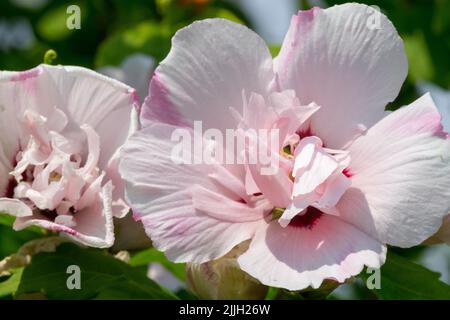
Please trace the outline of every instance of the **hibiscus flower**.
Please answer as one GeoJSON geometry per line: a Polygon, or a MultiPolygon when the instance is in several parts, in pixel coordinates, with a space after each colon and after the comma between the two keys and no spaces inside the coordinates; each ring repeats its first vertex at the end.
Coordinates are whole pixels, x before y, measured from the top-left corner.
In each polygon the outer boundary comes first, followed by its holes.
{"type": "Polygon", "coordinates": [[[0,143],[0,212],[16,216],[14,228],[18,230],[34,225],[62,233],[80,243],[96,247],[110,247],[114,241],[113,216],[123,217],[129,210],[123,199],[123,185],[117,171],[119,150],[136,123],[132,123],[132,115],[137,116],[133,108],[138,106],[133,89],[121,83],[83,68],[42,65],[26,72],[0,72],[0,131],[2,137],[0,143]]]}
{"type": "MultiPolygon", "coordinates": [[[[364,4],[345,4],[323,10],[319,8],[300,12],[294,16],[279,55],[273,60],[264,41],[247,27],[221,19],[198,21],[177,32],[173,39],[171,52],[155,71],[141,114],[143,129],[135,133],[124,146],[119,170],[126,183],[126,195],[136,218],[141,220],[154,245],[175,262],[202,263],[222,257],[243,241],[250,240],[249,248],[238,257],[239,267],[265,285],[297,290],[309,287],[318,288],[326,278],[341,282],[361,272],[364,266],[379,268],[385,261],[387,245],[410,247],[418,244],[437,231],[449,209],[450,184],[449,143],[441,126],[439,113],[429,95],[425,95],[411,104],[391,113],[384,112],[386,105],[395,99],[407,74],[407,62],[402,41],[390,21],[380,13],[378,28],[367,22],[375,12],[364,4]],[[212,129],[225,135],[227,130],[236,128],[237,132],[265,129],[277,132],[269,140],[251,136],[235,153],[243,156],[244,162],[198,161],[199,153],[193,150],[190,161],[174,161],[174,150],[179,150],[179,141],[173,138],[175,132],[195,133],[196,121],[200,121],[204,129],[212,129]],[[254,155],[269,150],[271,164],[248,160],[254,155]]],[[[214,137],[204,136],[203,149],[219,145],[214,137]]]]}

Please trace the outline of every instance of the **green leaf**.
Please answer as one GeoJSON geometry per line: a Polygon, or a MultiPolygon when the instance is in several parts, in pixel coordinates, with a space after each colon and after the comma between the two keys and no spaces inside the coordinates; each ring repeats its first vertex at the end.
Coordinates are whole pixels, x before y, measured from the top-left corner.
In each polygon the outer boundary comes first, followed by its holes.
{"type": "Polygon", "coordinates": [[[21,279],[23,271],[23,267],[15,271],[8,279],[0,283],[0,298],[8,297],[9,296],[13,296],[16,292],[19,286],[21,279]]]}
{"type": "Polygon", "coordinates": [[[11,216],[6,213],[2,212],[0,212],[0,225],[9,226],[7,227],[12,227],[13,223],[14,223],[15,217],[11,216]]]}
{"type": "Polygon", "coordinates": [[[42,253],[34,256],[30,265],[25,268],[22,277],[17,294],[18,295],[40,292],[50,299],[119,299],[123,298],[144,299],[177,299],[174,295],[147,278],[145,274],[110,255],[105,251],[94,249],[84,249],[70,243],[66,243],[59,246],[55,253],[42,253]],[[67,280],[72,274],[67,274],[67,268],[72,265],[80,267],[81,289],[68,289],[67,280]]]}
{"type": "MultiPolygon", "coordinates": [[[[8,227],[12,227],[16,218],[15,217],[3,212],[0,212],[0,225],[3,225],[8,227]]],[[[32,226],[25,229],[25,230],[38,235],[45,235],[48,233],[45,229],[38,227],[32,226]]]]}
{"type": "Polygon", "coordinates": [[[186,277],[185,264],[181,263],[174,263],[168,260],[163,253],[159,251],[154,248],[150,248],[139,252],[132,256],[130,260],[130,265],[136,267],[142,266],[146,266],[150,263],[154,262],[159,263],[165,267],[169,271],[177,277],[180,281],[186,281],[186,277]]]}
{"type": "Polygon", "coordinates": [[[269,288],[266,295],[265,300],[275,300],[280,290],[279,288],[271,287],[269,287],[269,288]]]}
{"type": "Polygon", "coordinates": [[[41,228],[33,226],[21,231],[16,231],[11,228],[16,218],[5,214],[0,213],[0,260],[16,252],[25,243],[34,239],[39,238],[45,235],[46,231],[41,228]]]}
{"type": "MultiPolygon", "coordinates": [[[[450,299],[450,286],[439,280],[440,274],[429,270],[428,269],[390,251],[388,254],[386,262],[380,270],[381,280],[381,288],[371,290],[380,299],[392,300],[393,299],[412,299],[416,300],[421,299],[450,299]]],[[[360,276],[366,281],[371,275],[363,271],[360,276]]]]}
{"type": "MultiPolygon", "coordinates": [[[[279,56],[278,55],[281,49],[281,46],[276,44],[269,44],[268,46],[271,54],[272,56],[273,57],[279,56]]],[[[290,154],[290,152],[289,148],[286,153],[290,154]]]]}
{"type": "Polygon", "coordinates": [[[430,53],[423,33],[421,32],[417,32],[415,33],[404,37],[405,50],[407,54],[409,62],[409,75],[413,80],[415,82],[425,80],[429,80],[433,79],[435,71],[433,65],[430,53]]]}
{"type": "Polygon", "coordinates": [[[158,60],[162,60],[170,49],[170,42],[171,34],[168,28],[164,28],[163,26],[148,21],[139,24],[133,27],[117,33],[109,37],[100,46],[96,58],[96,66],[115,65],[120,65],[124,58],[134,53],[143,53],[154,57],[158,60]]]}

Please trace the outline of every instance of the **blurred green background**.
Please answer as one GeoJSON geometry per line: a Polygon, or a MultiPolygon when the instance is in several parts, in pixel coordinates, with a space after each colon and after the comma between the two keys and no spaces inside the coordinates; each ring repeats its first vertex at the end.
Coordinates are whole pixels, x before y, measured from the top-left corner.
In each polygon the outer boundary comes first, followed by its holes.
{"type": "MultiPolygon", "coordinates": [[[[143,53],[159,61],[166,56],[170,48],[170,39],[177,30],[195,20],[214,17],[221,17],[245,24],[260,34],[268,43],[273,54],[277,53],[291,16],[299,9],[307,9],[315,5],[325,7],[346,2],[333,0],[227,0],[30,0],[1,0],[0,5],[0,70],[25,70],[42,63],[45,52],[53,48],[58,54],[55,64],[77,65],[95,69],[107,66],[120,66],[124,59],[134,53],[143,53]],[[66,26],[69,5],[77,5],[81,10],[81,29],[69,30],[66,26]]],[[[376,1],[358,1],[377,6],[391,19],[404,41],[409,61],[409,74],[398,99],[388,108],[393,110],[418,98],[417,84],[424,81],[433,83],[445,89],[450,90],[450,0],[380,0],[376,1]]],[[[422,262],[432,269],[442,272],[443,281],[450,282],[450,247],[439,246],[431,249],[416,248],[411,250],[400,250],[396,252],[422,262]]],[[[36,230],[15,232],[0,223],[0,259],[16,251],[26,241],[41,236],[36,230]]],[[[336,297],[352,298],[359,297],[370,298],[366,289],[356,283],[337,292],[336,297]]]]}

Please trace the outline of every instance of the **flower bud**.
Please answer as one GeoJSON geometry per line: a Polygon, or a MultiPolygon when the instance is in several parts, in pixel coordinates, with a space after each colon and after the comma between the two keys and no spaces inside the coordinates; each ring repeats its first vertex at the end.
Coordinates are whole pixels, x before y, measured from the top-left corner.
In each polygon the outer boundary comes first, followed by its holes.
{"type": "Polygon", "coordinates": [[[201,299],[227,300],[242,299],[264,299],[267,293],[268,288],[240,269],[236,259],[248,248],[248,242],[244,242],[237,246],[224,256],[216,260],[201,264],[187,264],[187,270],[188,284],[191,290],[201,299]]]}

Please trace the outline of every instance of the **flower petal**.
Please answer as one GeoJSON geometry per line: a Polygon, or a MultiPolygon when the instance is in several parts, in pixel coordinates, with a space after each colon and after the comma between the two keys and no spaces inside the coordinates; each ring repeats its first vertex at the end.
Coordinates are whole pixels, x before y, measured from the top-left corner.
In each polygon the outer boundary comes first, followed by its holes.
{"type": "MultiPolygon", "coordinates": [[[[57,125],[61,123],[53,118],[60,119],[61,115],[54,108],[59,108],[68,116],[69,120],[80,126],[86,123],[94,128],[101,138],[102,151],[100,157],[100,166],[104,168],[117,149],[123,144],[129,133],[133,107],[138,108],[135,90],[115,80],[108,78],[90,70],[81,67],[41,65],[33,69],[23,72],[5,72],[0,74],[0,113],[0,133],[4,132],[1,144],[5,153],[9,157],[17,152],[20,134],[16,123],[25,110],[31,110],[48,118],[48,123],[57,125]]],[[[73,129],[70,122],[68,130],[73,129]]]]}
{"type": "Polygon", "coordinates": [[[87,245],[92,247],[105,248],[112,246],[114,242],[114,229],[112,217],[111,205],[112,183],[107,183],[103,188],[97,202],[90,206],[82,210],[75,215],[68,225],[62,224],[65,219],[57,219],[58,223],[50,221],[44,216],[36,212],[31,216],[15,218],[14,226],[14,230],[21,230],[30,226],[38,226],[50,230],[64,234],[75,242],[87,245]],[[70,226],[74,221],[77,226],[70,226]]]}
{"type": "Polygon", "coordinates": [[[26,204],[21,201],[17,199],[5,198],[0,198],[0,212],[2,213],[6,213],[13,216],[18,217],[25,217],[30,216],[33,214],[31,209],[26,204]]]}
{"type": "Polygon", "coordinates": [[[265,285],[284,288],[290,290],[301,290],[308,287],[319,288],[324,279],[333,279],[341,283],[350,277],[359,274],[363,269],[364,265],[374,268],[378,268],[385,262],[386,247],[376,240],[349,224],[334,216],[324,214],[311,229],[288,226],[284,228],[277,223],[271,223],[259,228],[247,251],[238,258],[238,262],[242,269],[265,285]]]}
{"type": "Polygon", "coordinates": [[[215,128],[220,129],[237,127],[235,121],[229,111],[229,107],[233,107],[242,113],[242,92],[250,93],[254,92],[264,95],[268,93],[270,82],[273,78],[272,59],[266,44],[258,35],[244,26],[222,19],[209,19],[201,21],[197,21],[177,32],[172,41],[172,49],[166,58],[157,69],[150,85],[150,92],[143,106],[142,121],[144,125],[150,121],[159,121],[179,125],[183,120],[183,116],[191,120],[202,120],[205,128],[215,128]]]}
{"type": "Polygon", "coordinates": [[[175,163],[172,153],[178,142],[170,139],[176,127],[161,123],[148,126],[134,134],[124,146],[119,167],[120,172],[126,183],[126,197],[136,215],[142,222],[155,247],[164,252],[172,260],[179,262],[193,262],[200,263],[221,257],[239,243],[250,238],[264,213],[265,206],[258,206],[244,210],[245,205],[242,201],[248,197],[244,185],[244,174],[220,184],[221,179],[218,175],[229,178],[231,171],[225,174],[214,165],[175,163]],[[234,212],[220,211],[215,200],[227,206],[238,209],[234,212]],[[240,185],[234,190],[227,189],[228,182],[232,181],[231,185],[236,186],[236,178],[240,178],[240,185]],[[215,195],[208,201],[207,195],[215,195]]]}
{"type": "Polygon", "coordinates": [[[450,133],[450,91],[443,89],[436,85],[432,83],[424,82],[426,83],[421,83],[418,87],[419,91],[423,94],[430,93],[437,106],[442,117],[442,123],[445,131],[450,133]]]}
{"type": "Polygon", "coordinates": [[[450,188],[450,142],[443,133],[439,114],[429,94],[427,94],[410,105],[391,113],[373,127],[368,130],[367,134],[357,139],[350,147],[351,160],[350,167],[352,186],[343,196],[337,206],[342,218],[371,234],[384,243],[402,247],[409,247],[419,244],[438,230],[444,217],[450,210],[450,188]]]}
{"type": "Polygon", "coordinates": [[[87,69],[79,67],[46,66],[42,66],[51,76],[56,84],[58,92],[62,98],[59,107],[79,126],[86,124],[94,128],[99,136],[102,149],[100,156],[99,164],[100,168],[104,169],[116,151],[124,142],[130,133],[132,113],[133,109],[138,107],[138,103],[135,90],[116,80],[106,77],[87,69]]]}
{"type": "Polygon", "coordinates": [[[327,147],[340,148],[359,133],[358,124],[369,127],[382,118],[385,106],[396,97],[407,74],[407,62],[402,41],[391,22],[383,14],[368,6],[359,4],[344,4],[325,9],[315,8],[308,11],[301,11],[293,18],[279,55],[276,59],[275,66],[278,76],[280,90],[294,89],[302,104],[314,102],[322,107],[312,118],[312,131],[323,140],[327,147]]]}

